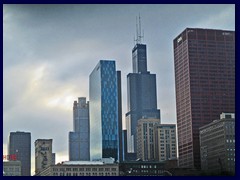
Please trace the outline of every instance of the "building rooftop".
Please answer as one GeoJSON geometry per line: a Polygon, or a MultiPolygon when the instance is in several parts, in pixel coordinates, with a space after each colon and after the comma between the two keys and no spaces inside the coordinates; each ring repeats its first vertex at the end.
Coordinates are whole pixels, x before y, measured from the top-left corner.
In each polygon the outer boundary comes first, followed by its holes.
{"type": "Polygon", "coordinates": [[[100,161],[65,161],[60,164],[67,165],[103,165],[104,163],[100,161]]]}

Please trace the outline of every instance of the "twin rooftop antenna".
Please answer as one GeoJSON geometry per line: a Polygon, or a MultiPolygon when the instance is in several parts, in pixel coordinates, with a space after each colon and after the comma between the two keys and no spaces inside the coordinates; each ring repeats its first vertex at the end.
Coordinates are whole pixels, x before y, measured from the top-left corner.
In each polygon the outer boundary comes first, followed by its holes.
{"type": "Polygon", "coordinates": [[[134,36],[134,42],[136,42],[136,44],[141,44],[144,37],[144,31],[143,29],[143,33],[142,35],[141,28],[141,20],[140,13],[138,17],[136,17],[136,40],[134,36]]]}

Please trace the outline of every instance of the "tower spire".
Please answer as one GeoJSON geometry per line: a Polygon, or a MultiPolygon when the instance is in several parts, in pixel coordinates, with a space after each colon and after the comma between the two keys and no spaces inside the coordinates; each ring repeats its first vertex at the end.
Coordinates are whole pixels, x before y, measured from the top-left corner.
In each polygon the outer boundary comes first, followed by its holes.
{"type": "Polygon", "coordinates": [[[136,39],[133,40],[137,43],[135,44],[141,44],[144,37],[144,33],[142,36],[141,22],[141,19],[140,12],[138,17],[136,17],[136,39]]]}

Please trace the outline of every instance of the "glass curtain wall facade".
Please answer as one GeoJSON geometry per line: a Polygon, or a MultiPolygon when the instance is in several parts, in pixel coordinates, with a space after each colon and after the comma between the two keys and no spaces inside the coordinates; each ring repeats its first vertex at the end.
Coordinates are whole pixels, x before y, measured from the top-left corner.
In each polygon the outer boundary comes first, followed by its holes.
{"type": "Polygon", "coordinates": [[[109,60],[100,60],[100,61],[90,75],[90,106],[90,142],[90,156],[91,160],[99,160],[99,159],[112,157],[119,161],[119,136],[118,103],[118,95],[117,74],[115,65],[115,61],[109,60]]]}
{"type": "Polygon", "coordinates": [[[200,156],[199,133],[199,127],[210,123],[213,119],[217,119],[222,112],[235,112],[235,32],[233,31],[208,29],[187,28],[173,40],[174,48],[175,83],[176,89],[176,101],[177,119],[178,137],[179,159],[179,167],[190,167],[200,169],[200,156]]]}

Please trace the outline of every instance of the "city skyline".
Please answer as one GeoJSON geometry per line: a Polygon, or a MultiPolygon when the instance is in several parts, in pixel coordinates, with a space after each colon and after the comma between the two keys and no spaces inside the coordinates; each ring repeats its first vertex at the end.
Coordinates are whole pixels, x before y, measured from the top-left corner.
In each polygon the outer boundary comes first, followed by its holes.
{"type": "MultiPolygon", "coordinates": [[[[127,99],[126,94],[127,90],[126,85],[127,74],[132,71],[131,52],[134,42],[136,16],[140,13],[145,36],[143,43],[147,44],[148,58],[148,66],[151,72],[156,74],[157,86],[158,107],[161,111],[161,123],[176,123],[176,114],[175,91],[173,57],[173,39],[187,27],[235,30],[235,5],[163,5],[158,5],[3,5],[3,12],[3,89],[4,93],[3,108],[3,152],[7,152],[6,146],[9,133],[15,131],[27,131],[32,133],[32,150],[34,146],[33,142],[39,138],[54,138],[53,149],[56,154],[56,162],[68,159],[68,133],[72,128],[72,103],[78,97],[89,97],[88,91],[89,75],[95,64],[101,59],[116,59],[117,70],[122,70],[122,104],[123,124],[125,124],[126,103],[127,99]]],[[[34,155],[32,151],[32,169],[34,169],[34,155]]]]}

